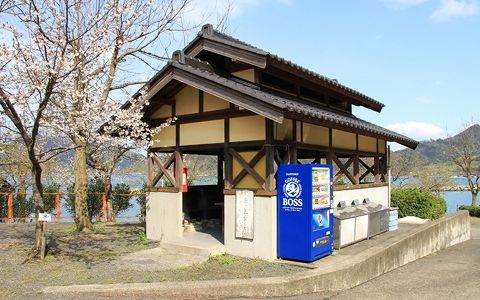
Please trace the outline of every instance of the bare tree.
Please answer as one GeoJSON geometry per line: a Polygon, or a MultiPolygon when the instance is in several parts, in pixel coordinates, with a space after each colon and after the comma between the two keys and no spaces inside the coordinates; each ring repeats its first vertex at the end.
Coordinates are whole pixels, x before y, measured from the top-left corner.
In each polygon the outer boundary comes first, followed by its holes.
{"type": "Polygon", "coordinates": [[[479,151],[480,147],[480,125],[476,124],[469,127],[459,134],[448,139],[448,146],[447,150],[452,162],[456,165],[462,176],[465,176],[467,180],[467,185],[472,197],[471,202],[471,206],[478,206],[478,198],[480,178],[480,155],[479,151]]]}
{"type": "Polygon", "coordinates": [[[395,184],[395,186],[402,187],[407,185],[410,178],[414,175],[415,168],[418,164],[419,160],[418,156],[413,150],[407,149],[400,152],[392,152],[390,160],[391,162],[391,172],[392,180],[395,184]]]}

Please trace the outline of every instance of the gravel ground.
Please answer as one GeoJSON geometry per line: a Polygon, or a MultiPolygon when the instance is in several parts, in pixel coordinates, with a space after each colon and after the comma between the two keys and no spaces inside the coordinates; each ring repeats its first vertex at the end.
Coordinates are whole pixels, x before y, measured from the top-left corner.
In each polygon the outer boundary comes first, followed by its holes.
{"type": "Polygon", "coordinates": [[[258,259],[247,259],[226,255],[212,257],[203,263],[185,267],[165,270],[150,270],[141,266],[135,269],[125,267],[125,263],[121,259],[125,254],[160,246],[157,242],[146,241],[144,233],[144,227],[140,224],[96,225],[94,232],[90,233],[81,233],[75,232],[74,224],[49,224],[48,232],[49,248],[47,257],[43,261],[33,260],[23,263],[33,243],[34,224],[0,224],[0,297],[37,297],[43,287],[57,285],[146,282],[226,279],[233,278],[244,278],[278,276],[305,270],[299,267],[268,262],[258,259]]]}

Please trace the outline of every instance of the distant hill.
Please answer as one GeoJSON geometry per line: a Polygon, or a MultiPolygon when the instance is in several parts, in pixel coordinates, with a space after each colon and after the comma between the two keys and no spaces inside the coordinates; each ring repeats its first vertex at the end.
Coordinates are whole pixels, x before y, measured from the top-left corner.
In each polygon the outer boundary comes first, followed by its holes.
{"type": "MultiPolygon", "coordinates": [[[[465,140],[470,140],[473,145],[480,151],[480,125],[476,124],[454,136],[444,139],[440,139],[420,142],[416,150],[406,149],[397,151],[392,154],[392,159],[396,159],[400,160],[404,159],[415,160],[415,164],[414,169],[422,168],[426,166],[430,167],[441,166],[454,168],[452,161],[452,153],[451,149],[452,145],[459,146],[465,143],[465,140]]],[[[392,165],[395,163],[392,160],[392,165]]]]}

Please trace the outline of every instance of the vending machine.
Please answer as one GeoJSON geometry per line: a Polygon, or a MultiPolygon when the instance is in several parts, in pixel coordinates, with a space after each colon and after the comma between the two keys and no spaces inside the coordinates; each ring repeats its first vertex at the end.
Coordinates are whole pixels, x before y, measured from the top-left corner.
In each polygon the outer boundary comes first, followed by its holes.
{"type": "Polygon", "coordinates": [[[333,178],[331,165],[309,164],[307,165],[281,165],[278,170],[277,177],[277,190],[278,196],[277,213],[277,249],[279,258],[310,262],[333,253],[333,178]]]}

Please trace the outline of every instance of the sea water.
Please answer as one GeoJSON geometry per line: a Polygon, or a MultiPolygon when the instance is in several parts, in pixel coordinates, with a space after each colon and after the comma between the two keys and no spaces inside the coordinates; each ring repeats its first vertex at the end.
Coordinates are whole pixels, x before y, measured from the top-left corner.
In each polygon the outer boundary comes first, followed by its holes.
{"type": "Polygon", "coordinates": [[[472,197],[470,192],[444,192],[440,195],[445,199],[447,206],[447,213],[452,213],[458,210],[458,207],[462,205],[471,205],[471,201],[472,197]]]}

